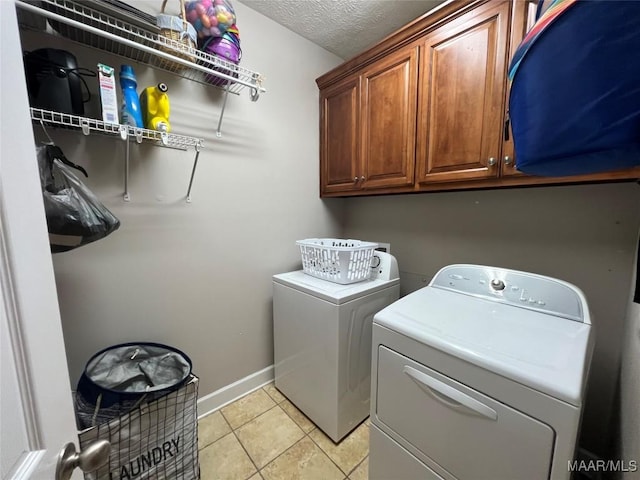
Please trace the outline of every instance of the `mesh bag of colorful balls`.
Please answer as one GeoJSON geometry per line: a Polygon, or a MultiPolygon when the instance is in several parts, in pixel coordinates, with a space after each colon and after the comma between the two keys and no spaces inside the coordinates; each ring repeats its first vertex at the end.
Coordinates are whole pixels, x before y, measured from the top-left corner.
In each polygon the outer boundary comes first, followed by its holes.
{"type": "MultiPolygon", "coordinates": [[[[207,66],[215,71],[237,78],[238,73],[234,66],[239,64],[241,58],[240,37],[236,21],[236,14],[229,0],[195,0],[185,2],[186,18],[196,31],[198,38],[198,47],[206,53],[216,58],[216,62],[207,66]]],[[[216,75],[207,75],[206,79],[210,83],[217,86],[226,86],[230,81],[216,75]]]]}

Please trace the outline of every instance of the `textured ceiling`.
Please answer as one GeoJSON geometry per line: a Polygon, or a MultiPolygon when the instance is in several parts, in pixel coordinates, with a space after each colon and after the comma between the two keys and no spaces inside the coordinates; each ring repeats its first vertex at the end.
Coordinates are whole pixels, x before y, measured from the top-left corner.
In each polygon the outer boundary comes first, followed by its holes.
{"type": "Polygon", "coordinates": [[[444,0],[240,0],[244,4],[296,33],[344,59],[348,59],[360,53],[399,28],[440,4],[444,0]]]}

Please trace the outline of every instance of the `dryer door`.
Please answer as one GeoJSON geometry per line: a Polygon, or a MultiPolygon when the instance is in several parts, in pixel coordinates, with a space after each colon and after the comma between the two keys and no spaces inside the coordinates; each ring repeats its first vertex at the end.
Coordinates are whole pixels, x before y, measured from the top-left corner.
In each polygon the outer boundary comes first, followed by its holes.
{"type": "Polygon", "coordinates": [[[505,480],[525,477],[529,480],[546,479],[549,475],[554,439],[554,431],[548,426],[381,345],[378,352],[377,411],[377,422],[389,428],[397,440],[428,464],[436,464],[460,480],[475,479],[505,480]]]}

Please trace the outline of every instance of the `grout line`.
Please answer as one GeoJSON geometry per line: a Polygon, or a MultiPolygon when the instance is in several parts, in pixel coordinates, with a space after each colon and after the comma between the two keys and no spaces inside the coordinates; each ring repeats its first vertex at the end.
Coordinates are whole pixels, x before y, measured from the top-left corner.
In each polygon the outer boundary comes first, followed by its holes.
{"type": "MultiPolygon", "coordinates": [[[[326,452],[318,442],[316,442],[309,434],[309,437],[312,441],[319,449],[336,467],[340,473],[345,475],[345,479],[348,478],[348,474],[346,474],[343,470],[331,457],[328,452],[326,452]]],[[[315,429],[308,433],[318,430],[321,434],[326,436],[317,426],[315,429]]],[[[328,436],[327,438],[332,441],[328,436]]]]}
{"type": "MultiPolygon", "coordinates": [[[[277,403],[273,406],[244,423],[235,428],[232,427],[222,411],[222,407],[216,411],[220,411],[222,417],[230,429],[229,433],[233,434],[239,444],[256,470],[247,479],[256,474],[260,472],[260,470],[251,456],[235,432],[240,428],[276,407],[278,406],[277,403]]],[[[258,389],[255,390],[225,406],[229,406],[237,402],[254,392],[258,390],[258,389]]],[[[207,447],[215,443],[222,438],[226,437],[229,434],[225,434],[225,435],[217,440],[207,445],[207,447]]],[[[267,397],[273,400],[266,391],[267,397]]],[[[258,388],[261,389],[263,388],[261,387],[258,388]]],[[[263,476],[260,474],[261,478],[263,476]]]]}
{"type": "Polygon", "coordinates": [[[274,402],[278,405],[282,403],[286,400],[288,400],[286,396],[280,392],[279,391],[275,386],[275,383],[271,382],[270,384],[272,384],[274,389],[275,389],[279,392],[283,399],[279,400],[278,400],[271,395],[264,387],[267,385],[261,387],[274,402]]]}
{"type": "MultiPolygon", "coordinates": [[[[201,451],[213,444],[217,442],[219,440],[226,436],[233,431],[233,430],[222,413],[221,411],[220,415],[224,422],[227,427],[228,427],[229,431],[216,439],[204,445],[198,447],[198,450],[201,451]]],[[[197,420],[198,427],[202,419],[206,418],[210,415],[208,415],[197,420]]],[[[212,415],[216,413],[217,412],[213,412],[211,415],[212,415]]],[[[197,437],[200,437],[199,433],[197,437]]]]}
{"type": "MultiPolygon", "coordinates": [[[[266,410],[258,414],[235,428],[236,429],[240,428],[248,423],[252,421],[256,418],[262,415],[276,406],[278,406],[278,403],[273,400],[268,394],[265,390],[264,392],[270,400],[274,402],[274,405],[270,407],[266,410]]],[[[234,404],[252,393],[256,393],[257,389],[255,391],[250,393],[250,394],[244,396],[232,403],[225,406],[226,407],[228,407],[234,404]]],[[[235,429],[231,427],[230,423],[226,418],[224,412],[223,413],[221,408],[220,410],[219,410],[233,431],[235,429]]]]}
{"type": "Polygon", "coordinates": [[[261,472],[269,465],[275,461],[287,452],[292,448],[299,443],[304,440],[307,435],[304,435],[304,436],[295,442],[289,447],[281,453],[279,454],[266,464],[262,469],[258,470],[262,477],[264,478],[264,477],[261,472]]]}
{"type": "Polygon", "coordinates": [[[252,473],[247,479],[254,475],[260,472],[260,470],[243,444],[237,435],[235,430],[232,430],[231,434],[232,433],[243,450],[256,470],[256,472],[252,473]]]}
{"type": "Polygon", "coordinates": [[[227,420],[222,412],[220,410],[220,414],[223,420],[230,430],[233,431],[233,429],[227,420]]]}
{"type": "MultiPolygon", "coordinates": [[[[309,438],[312,442],[335,466],[341,474],[345,475],[345,480],[350,480],[349,477],[369,456],[369,446],[367,449],[367,455],[346,474],[343,470],[319,444],[309,435],[317,429],[321,434],[326,436],[315,424],[313,429],[306,433],[302,428],[284,408],[280,405],[284,400],[280,403],[270,395],[263,387],[258,387],[263,390],[266,395],[275,403],[275,405],[235,428],[232,428],[221,409],[219,409],[223,418],[231,430],[231,431],[245,453],[257,471],[253,473],[247,478],[250,478],[257,473],[264,479],[262,472],[266,467],[303,440],[305,437],[309,438]],[[301,438],[275,457],[260,469],[255,462],[237,435],[236,431],[254,420],[272,410],[278,406],[283,413],[303,432],[303,436],[301,438]]],[[[258,390],[257,389],[227,405],[228,406],[232,405],[248,395],[258,390]]],[[[340,443],[350,436],[360,426],[358,426],[347,436],[340,443]]],[[[203,448],[203,449],[214,443],[213,442],[203,448]]],[[[363,425],[366,421],[366,418],[363,423],[363,425]]],[[[327,437],[336,445],[331,439],[327,437]]]]}
{"type": "MultiPolygon", "coordinates": [[[[343,473],[347,479],[364,460],[369,457],[369,453],[370,443],[367,447],[367,453],[363,459],[347,473],[332,459],[328,452],[325,451],[320,444],[311,437],[310,438],[326,456],[334,463],[341,473],[343,473]]],[[[321,434],[327,437],[333,444],[337,446],[348,438],[358,429],[364,424],[364,421],[354,429],[345,437],[337,444],[321,430],[317,427],[309,433],[310,433],[316,430],[320,431],[321,434]]]]}
{"type": "MultiPolygon", "coordinates": [[[[247,423],[235,429],[232,429],[232,432],[236,437],[243,449],[247,454],[249,458],[259,473],[263,469],[269,464],[279,457],[300,441],[303,440],[306,435],[304,431],[292,420],[295,426],[303,433],[303,437],[302,437],[271,460],[264,466],[260,469],[251,457],[251,456],[244,446],[239,438],[235,432],[247,423]]],[[[266,411],[254,418],[254,420],[260,416],[265,414],[273,409],[278,408],[286,415],[287,415],[285,411],[277,404],[275,406],[266,411]]]]}
{"type": "Polygon", "coordinates": [[[300,414],[304,416],[313,426],[313,428],[308,432],[305,431],[289,413],[283,408],[282,408],[281,404],[278,404],[285,413],[294,423],[299,428],[307,435],[318,427],[301,411],[292,403],[289,401],[294,408],[300,412],[300,414]]]}
{"type": "MultiPolygon", "coordinates": [[[[261,473],[261,469],[257,465],[249,453],[240,439],[236,433],[236,431],[245,425],[271,410],[280,406],[274,401],[275,405],[267,410],[257,415],[248,421],[241,425],[235,428],[236,429],[232,428],[221,409],[216,411],[220,411],[222,417],[225,422],[230,429],[230,432],[224,435],[216,440],[201,448],[199,452],[212,445],[228,435],[229,433],[233,434],[239,444],[254,467],[256,471],[249,475],[246,480],[254,476],[257,472],[263,480],[264,478],[261,473]]],[[[245,397],[240,397],[242,398],[238,399],[230,404],[231,405],[239,400],[245,397]]],[[[273,399],[266,391],[265,392],[269,398],[273,399]]],[[[286,415],[285,409],[280,408],[285,414],[286,415]]],[[[302,429],[298,425],[298,428],[302,429]]],[[[281,455],[277,455],[279,456],[275,458],[277,458],[281,455]]],[[[299,442],[296,442],[293,444],[297,443],[299,442]]],[[[247,394],[248,395],[251,393],[247,394]]],[[[286,451],[289,449],[285,450],[286,451]]]]}
{"type": "Polygon", "coordinates": [[[368,452],[367,455],[351,470],[347,476],[348,477],[355,472],[355,470],[359,468],[369,457],[369,456],[368,452]]]}
{"type": "Polygon", "coordinates": [[[239,429],[245,426],[258,418],[263,415],[277,407],[279,406],[277,404],[273,406],[264,411],[252,418],[246,422],[238,426],[239,427],[232,428],[233,433],[234,432],[239,429]]]}

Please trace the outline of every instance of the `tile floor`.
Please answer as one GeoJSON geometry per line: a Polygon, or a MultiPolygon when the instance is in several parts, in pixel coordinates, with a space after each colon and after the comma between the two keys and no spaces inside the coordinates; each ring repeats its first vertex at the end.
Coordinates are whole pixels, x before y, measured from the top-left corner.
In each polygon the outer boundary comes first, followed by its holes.
{"type": "Polygon", "coordinates": [[[320,430],[275,388],[271,383],[199,420],[199,443],[201,480],[366,480],[368,476],[369,420],[364,422],[337,445],[320,430]]]}

